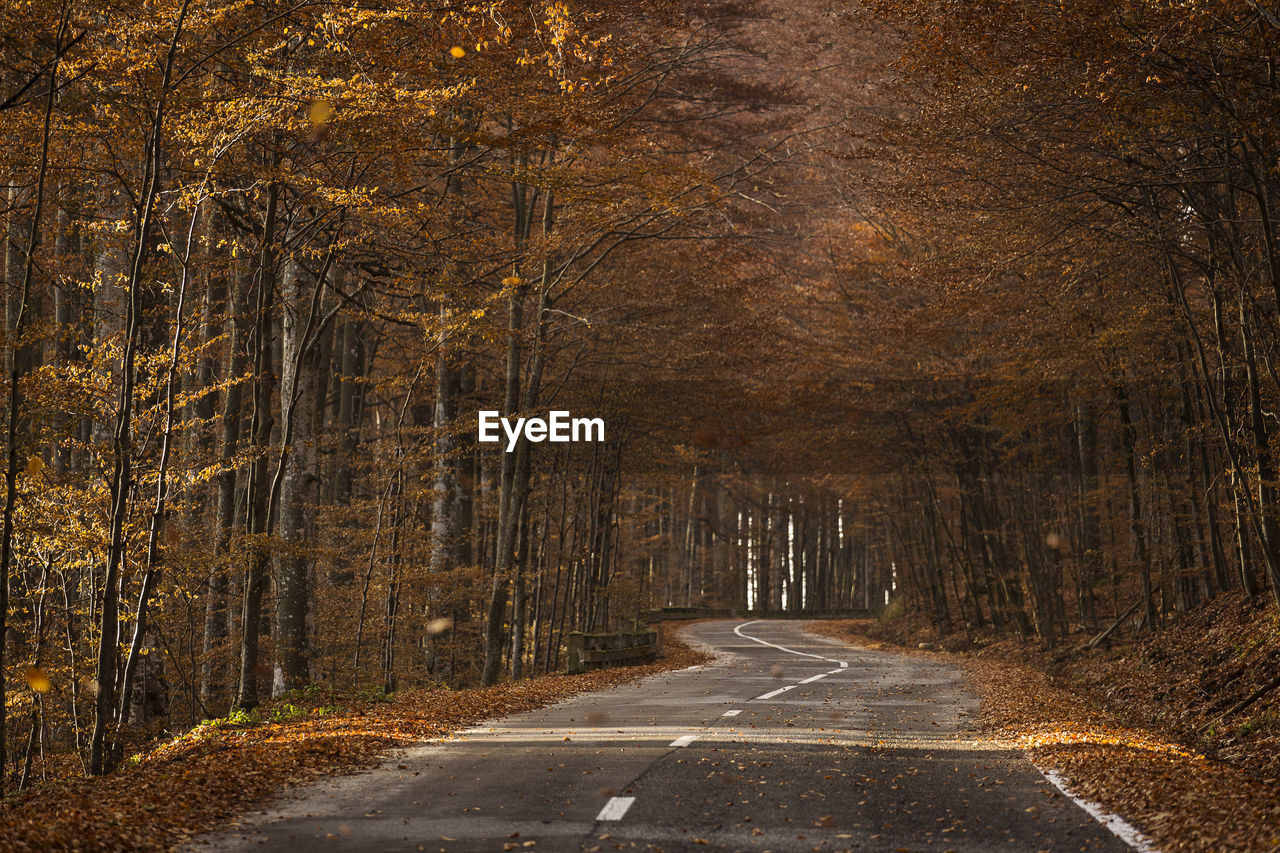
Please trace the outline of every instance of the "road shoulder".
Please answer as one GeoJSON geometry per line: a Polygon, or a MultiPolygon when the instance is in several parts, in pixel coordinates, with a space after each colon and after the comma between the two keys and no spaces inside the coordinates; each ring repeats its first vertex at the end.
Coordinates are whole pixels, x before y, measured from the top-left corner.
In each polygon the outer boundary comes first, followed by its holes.
{"type": "Polygon", "coordinates": [[[1134,825],[1162,851],[1270,850],[1280,848],[1280,799],[1275,786],[1226,764],[1207,758],[1156,732],[1125,725],[1089,699],[1056,682],[1045,672],[1019,663],[968,653],[906,649],[867,637],[864,622],[810,622],[810,631],[863,647],[880,648],[952,661],[963,668],[979,697],[981,728],[990,736],[1014,742],[1041,769],[1056,774],[1074,795],[1098,804],[1134,825]]]}

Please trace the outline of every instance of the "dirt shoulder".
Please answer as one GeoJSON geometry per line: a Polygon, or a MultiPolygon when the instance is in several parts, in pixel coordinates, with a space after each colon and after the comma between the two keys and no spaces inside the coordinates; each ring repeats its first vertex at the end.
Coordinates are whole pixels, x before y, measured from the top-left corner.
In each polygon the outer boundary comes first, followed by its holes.
{"type": "Polygon", "coordinates": [[[980,697],[982,726],[993,735],[1019,743],[1040,768],[1056,770],[1067,780],[1071,790],[1128,819],[1164,851],[1280,850],[1280,785],[1276,785],[1275,707],[1280,698],[1267,691],[1234,714],[1228,713],[1266,686],[1277,673],[1272,660],[1277,644],[1274,607],[1225,595],[1150,638],[1093,651],[1068,654],[1009,640],[984,642],[979,638],[940,638],[897,627],[888,632],[869,620],[811,623],[810,630],[850,642],[951,659],[964,668],[980,697]],[[958,650],[920,651],[921,643],[958,650]]]}
{"type": "Polygon", "coordinates": [[[285,788],[370,765],[393,748],[442,736],[485,720],[543,707],[568,697],[706,661],[709,656],[682,643],[673,631],[664,630],[665,658],[653,664],[598,671],[576,676],[553,675],[481,689],[412,691],[396,695],[392,701],[369,701],[337,709],[296,705],[264,707],[260,719],[208,723],[141,756],[113,774],[98,778],[71,778],[52,782],[5,801],[0,812],[0,847],[5,850],[150,851],[174,849],[189,838],[217,826],[250,807],[268,801],[285,788]]]}

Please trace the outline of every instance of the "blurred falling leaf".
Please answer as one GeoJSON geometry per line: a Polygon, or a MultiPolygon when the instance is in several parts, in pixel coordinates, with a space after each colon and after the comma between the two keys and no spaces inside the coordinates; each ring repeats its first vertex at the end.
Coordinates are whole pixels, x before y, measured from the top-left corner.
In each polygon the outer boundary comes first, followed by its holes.
{"type": "Polygon", "coordinates": [[[40,693],[45,693],[49,691],[51,687],[50,679],[44,671],[37,667],[32,666],[27,668],[25,676],[27,684],[33,692],[40,693]]]}
{"type": "Polygon", "coordinates": [[[313,126],[326,124],[332,116],[333,108],[330,102],[324,99],[318,99],[310,105],[308,113],[308,119],[313,126]]]}
{"type": "Polygon", "coordinates": [[[44,469],[44,463],[42,458],[38,455],[32,455],[28,460],[26,467],[26,472],[28,476],[35,477],[39,475],[44,469]]]}
{"type": "Polygon", "coordinates": [[[308,120],[311,127],[310,141],[318,141],[324,136],[326,128],[333,114],[333,106],[327,99],[318,99],[311,104],[308,110],[308,120]]]}
{"type": "Polygon", "coordinates": [[[426,630],[429,635],[437,635],[451,628],[453,624],[453,619],[446,617],[441,617],[429,621],[426,625],[426,630]]]}
{"type": "Polygon", "coordinates": [[[453,46],[450,50],[450,54],[455,58],[463,58],[466,54],[466,50],[460,46],[453,46]]]}

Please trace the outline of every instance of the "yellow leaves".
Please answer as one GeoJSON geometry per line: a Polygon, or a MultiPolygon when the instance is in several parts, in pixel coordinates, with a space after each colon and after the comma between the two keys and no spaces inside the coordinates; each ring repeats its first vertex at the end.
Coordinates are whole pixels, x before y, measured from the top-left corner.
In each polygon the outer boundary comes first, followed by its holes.
{"type": "Polygon", "coordinates": [[[454,45],[449,52],[451,56],[457,59],[460,59],[466,56],[466,50],[460,46],[454,45]]]}
{"type": "Polygon", "coordinates": [[[33,455],[28,459],[26,467],[26,474],[30,477],[38,477],[44,469],[45,465],[42,457],[38,455],[33,455]]]}
{"type": "Polygon", "coordinates": [[[35,666],[29,666],[26,671],[25,676],[28,687],[35,693],[47,693],[51,688],[51,682],[47,674],[41,669],[35,666]]]}
{"type": "Polygon", "coordinates": [[[1099,725],[1087,726],[1071,723],[1058,726],[1041,727],[1022,734],[1015,738],[1014,742],[1019,749],[1030,750],[1034,748],[1084,744],[1121,747],[1133,750],[1169,754],[1202,761],[1203,756],[1186,750],[1179,746],[1153,737],[1142,732],[1099,725]]]}
{"type": "Polygon", "coordinates": [[[517,287],[523,283],[523,279],[521,277],[513,275],[507,277],[502,280],[502,286],[510,288],[517,287]]]}

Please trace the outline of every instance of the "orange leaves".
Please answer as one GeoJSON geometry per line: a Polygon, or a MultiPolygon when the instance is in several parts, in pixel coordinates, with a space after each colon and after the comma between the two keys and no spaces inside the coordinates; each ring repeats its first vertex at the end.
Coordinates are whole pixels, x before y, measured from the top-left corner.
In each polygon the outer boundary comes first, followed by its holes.
{"type": "Polygon", "coordinates": [[[1185,758],[1203,760],[1204,756],[1195,754],[1177,745],[1136,730],[1103,726],[1081,726],[1068,723],[1060,726],[1039,727],[1016,737],[1013,742],[1021,749],[1028,750],[1045,747],[1073,745],[1115,746],[1148,752],[1173,754],[1185,758]]]}

